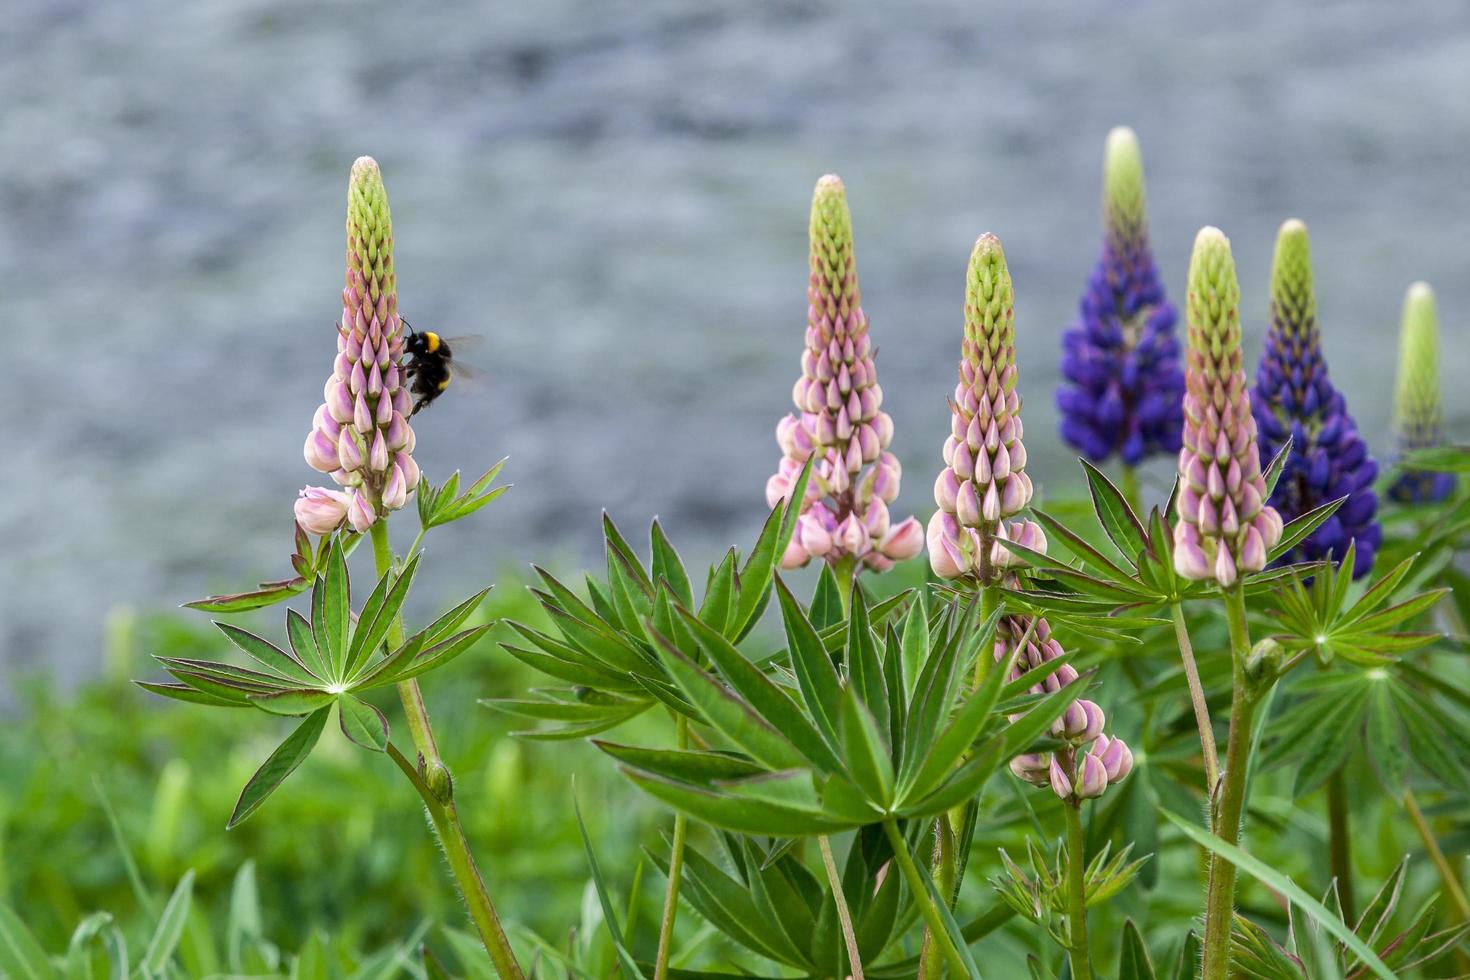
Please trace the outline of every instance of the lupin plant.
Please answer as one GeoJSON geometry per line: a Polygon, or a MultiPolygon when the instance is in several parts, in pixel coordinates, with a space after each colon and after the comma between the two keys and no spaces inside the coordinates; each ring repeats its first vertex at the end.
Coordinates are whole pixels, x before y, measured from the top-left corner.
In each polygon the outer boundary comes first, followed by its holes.
{"type": "Polygon", "coordinates": [[[1278,561],[1342,559],[1351,546],[1356,559],[1351,574],[1357,579],[1368,573],[1383,535],[1377,520],[1377,498],[1372,486],[1378,472],[1342,395],[1329,378],[1317,321],[1309,239],[1305,224],[1293,218],[1280,226],[1272,265],[1269,325],[1251,399],[1263,459],[1272,459],[1290,443],[1292,451],[1268,501],[1287,522],[1333,500],[1344,500],[1335,514],[1278,561]]]}
{"type": "Polygon", "coordinates": [[[353,743],[391,758],[421,797],[458,888],[498,974],[509,979],[523,976],[462,830],[452,777],[440,754],[417,678],[456,659],[483,637],[492,624],[466,625],[490,590],[479,591],[413,635],[406,635],[401,613],[421,561],[419,545],[428,529],[470,515],[501,494],[504,488],[492,488],[500,463],[460,494],[457,473],[439,489],[429,486],[412,460],[414,435],[406,420],[411,410],[404,379],[402,323],[398,315],[391,215],[380,170],[373,159],[363,156],[352,167],[348,191],[346,277],[334,368],[305,446],[306,461],[316,470],[330,473],[343,491],[309,486],[295,503],[297,547],[293,561],[303,584],[273,583],[254,593],[214,597],[189,604],[209,612],[230,613],[277,603],[310,586],[309,615],[288,611],[283,645],[227,623],[216,624],[233,645],[255,663],[251,668],[193,659],[158,658],[175,682],[141,684],[145,689],[174,699],[212,706],[260,709],[269,714],[304,718],[245,785],[228,825],[233,826],[252,815],[313,750],[334,710],[343,735],[353,743]],[[361,606],[354,610],[347,556],[364,537],[370,537],[377,568],[376,584],[361,606]],[[420,531],[406,558],[395,558],[387,533],[388,516],[408,503],[416,491],[420,531]],[[412,741],[412,759],[392,741],[386,715],[364,695],[391,686],[397,690],[412,741]],[[307,535],[321,536],[313,549],[307,535]]]}
{"type": "MultiPolygon", "coordinates": [[[[1406,454],[1439,446],[1443,439],[1443,412],[1441,403],[1438,320],[1434,294],[1428,283],[1418,282],[1410,286],[1404,298],[1399,339],[1399,355],[1393,413],[1393,428],[1400,452],[1406,454]]],[[[1388,491],[1394,500],[1404,503],[1433,504],[1447,499],[1456,487],[1455,473],[1412,470],[1399,475],[1388,491]]]]}
{"type": "Polygon", "coordinates": [[[1142,157],[1136,134],[1128,127],[1117,127],[1108,134],[1104,159],[1102,209],[1104,231],[1102,252],[1080,300],[1078,319],[1063,335],[1062,373],[1065,381],[1056,393],[1062,439],[1097,465],[1116,455],[1121,462],[1130,498],[1136,502],[1134,469],[1151,456],[1178,452],[1183,421],[1181,407],[1184,382],[1175,327],[1178,313],[1167,298],[1150,246],[1142,157]]]}
{"type": "MultiPolygon", "coordinates": [[[[928,526],[930,564],[936,576],[975,587],[983,612],[999,607],[999,587],[1015,576],[1006,569],[1019,562],[1009,546],[1031,553],[1045,553],[1048,544],[1040,526],[1029,520],[1004,521],[1023,513],[1034,492],[1027,473],[1015,348],[1014,289],[1000,241],[989,233],[976,240],[967,272],[964,330],[958,382],[951,403],[951,431],[943,446],[944,464],[934,486],[937,509],[928,526]]],[[[1061,743],[1055,751],[1023,754],[1010,760],[1011,771],[1024,780],[1051,788],[1067,805],[1067,943],[1075,977],[1091,976],[1085,920],[1085,868],[1080,808],[1083,801],[1101,796],[1109,784],[1125,778],[1133,763],[1127,744],[1103,734],[1105,715],[1095,702],[1077,699],[1058,719],[1050,733],[1061,743]]],[[[1038,695],[1058,692],[1080,682],[1044,616],[1004,615],[993,647],[996,661],[1009,664],[1012,683],[1035,681],[1030,690],[1038,695]]]]}
{"type": "Polygon", "coordinates": [[[782,417],[775,434],[784,456],[766,486],[767,504],[773,507],[788,495],[809,459],[815,461],[795,533],[782,556],[781,567],[793,570],[818,557],[839,568],[840,578],[864,567],[882,571],[918,554],[923,546],[922,528],[912,516],[894,524],[888,509],[899,493],[901,466],[890,448],[894,427],[882,404],[868,319],[861,303],[849,205],[841,178],[830,174],[817,181],[811,209],[807,323],[800,375],[792,391],[796,412],[782,417]]]}
{"type": "MultiPolygon", "coordinates": [[[[572,975],[637,979],[778,974],[816,980],[977,977],[998,933],[1026,943],[1030,974],[1089,980],[1098,953],[1117,952],[1116,977],[1193,976],[1369,976],[1429,963],[1470,935],[1470,903],[1409,781],[1463,791],[1470,695],[1437,655],[1446,642],[1429,621],[1454,578],[1455,533],[1417,564],[1399,538],[1382,545],[1393,567],[1358,586],[1351,581],[1379,544],[1372,512],[1372,465],[1321,360],[1305,228],[1283,225],[1273,270],[1270,328],[1253,398],[1242,367],[1240,299],[1229,241],[1214,227],[1199,232],[1188,269],[1186,374],[1179,378],[1173,314],[1151,259],[1136,138],[1114,130],[1105,166],[1104,251],[1067,348],[1072,440],[1080,449],[1093,512],[1037,510],[1022,428],[1013,285],[999,240],[982,235],[967,265],[963,337],[931,521],[891,520],[900,474],[858,287],[847,195],[836,176],[821,178],[812,199],[807,328],[794,407],[776,428],[783,459],[766,488],[770,513],[750,548],[693,571],[655,520],[644,557],[605,514],[606,571],[572,583],[537,567],[540,622],[510,622],[502,650],[557,683],[483,703],[528,724],[516,735],[541,741],[588,738],[641,793],[673,810],[670,839],[647,855],[665,880],[657,937],[638,935],[640,881],[621,916],[583,824],[591,883],[570,951],[515,929],[572,975]],[[1461,921],[1436,930],[1433,911],[1395,912],[1412,878],[1401,868],[1356,918],[1346,816],[1329,803],[1329,889],[1319,902],[1242,841],[1251,774],[1297,761],[1294,796],[1341,776],[1360,746],[1395,803],[1402,801],[1461,921]],[[1171,914],[1194,866],[1161,838],[1167,827],[1208,852],[1202,941],[1174,920],[1122,921],[1111,898],[1142,886],[1130,915],[1171,914]],[[1178,446],[1176,489],[1147,514],[1096,465],[1116,454],[1126,466],[1178,446]],[[1265,883],[1288,907],[1234,909],[1237,868],[1265,883]],[[930,580],[907,591],[879,573],[918,553],[927,537],[930,580]],[[1213,738],[1224,698],[1231,702],[1223,768],[1213,738]],[[798,599],[794,584],[802,566],[817,565],[810,600],[798,599]],[[972,863],[990,890],[964,888],[972,863]],[[1306,679],[1289,672],[1311,658],[1321,669],[1306,679]],[[1150,957],[1168,954],[1176,968],[1160,973],[1150,957]],[[1208,640],[1197,663],[1190,630],[1208,640]]],[[[240,794],[230,825],[250,817],[317,746],[332,715],[347,740],[391,761],[419,795],[486,952],[455,956],[470,975],[523,976],[470,848],[417,678],[464,655],[488,633],[481,590],[410,635],[402,619],[428,530],[472,514],[498,495],[499,464],[462,491],[457,473],[436,488],[415,466],[388,201],[376,163],[360,159],[349,180],[347,278],[332,370],[303,453],[335,485],[306,487],[295,504],[294,577],[190,604],[223,616],[304,597],[276,642],[227,622],[218,627],[251,665],[160,656],[171,681],[141,686],[176,700],[301,718],[240,794]],[[370,540],[377,577],[355,605],[348,563],[360,542],[370,540]],[[392,551],[388,523],[413,504],[419,533],[404,555],[392,551]],[[412,749],[378,702],[394,687],[412,749]]],[[[1415,369],[1396,422],[1402,438],[1439,437],[1438,390],[1422,380],[1433,355],[1432,307],[1417,286],[1406,307],[1405,370],[1415,369]]],[[[46,968],[18,970],[13,916],[0,904],[0,973],[48,976],[46,968]]],[[[414,957],[415,974],[448,976],[433,949],[414,957]]],[[[1429,526],[1470,527],[1470,518],[1447,506],[1429,526]]]]}

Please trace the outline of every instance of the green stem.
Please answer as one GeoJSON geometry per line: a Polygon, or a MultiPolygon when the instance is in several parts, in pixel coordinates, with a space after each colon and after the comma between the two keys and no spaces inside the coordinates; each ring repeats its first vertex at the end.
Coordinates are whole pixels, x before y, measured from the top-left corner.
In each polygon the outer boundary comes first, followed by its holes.
{"type": "Polygon", "coordinates": [[[1092,974],[1086,919],[1085,873],[1086,859],[1080,813],[1081,802],[1077,800],[1069,800],[1064,805],[1067,833],[1068,862],[1067,873],[1067,923],[1072,980],[1091,980],[1092,974]]]}
{"type": "MultiPolygon", "coordinates": [[[[421,761],[416,768],[390,743],[389,753],[411,781],[425,803],[457,887],[498,974],[508,980],[523,980],[523,976],[468,845],[453,797],[452,779],[439,753],[423,698],[416,680],[411,679],[397,685],[414,744],[421,761]]],[[[372,525],[371,536],[378,575],[385,575],[394,564],[385,521],[379,520],[372,525]]],[[[403,641],[402,618],[396,617],[389,630],[388,643],[394,647],[403,641]]]]}
{"type": "Polygon", "coordinates": [[[1205,773],[1207,806],[1212,804],[1219,778],[1218,752],[1215,740],[1212,721],[1180,602],[1173,602],[1171,608],[1177,643],[1189,690],[1201,742],[1205,773]]]}
{"type": "Polygon", "coordinates": [[[1329,830],[1329,861],[1331,873],[1336,881],[1339,901],[1344,919],[1349,924],[1355,923],[1357,919],[1351,859],[1351,842],[1345,780],[1340,766],[1329,778],[1326,787],[1329,830]]]}
{"type": "Polygon", "coordinates": [[[1470,903],[1459,878],[1449,863],[1436,838],[1428,824],[1412,790],[1406,789],[1404,795],[1404,803],[1428,854],[1439,872],[1447,893],[1455,905],[1462,922],[1470,920],[1470,903]]]}
{"type": "Polygon", "coordinates": [[[848,905],[840,876],[835,862],[828,835],[820,835],[818,839],[820,850],[846,945],[851,973],[850,980],[864,980],[864,974],[858,945],[848,905]]]}
{"type": "MultiPolygon", "coordinates": [[[[1233,846],[1239,842],[1249,763],[1252,724],[1258,697],[1245,671],[1245,660],[1251,648],[1242,590],[1238,586],[1224,591],[1232,651],[1233,674],[1231,715],[1225,763],[1218,806],[1213,815],[1214,833],[1233,846]]],[[[1214,857],[1210,862],[1206,906],[1202,980],[1226,980],[1229,966],[1229,943],[1233,923],[1236,868],[1231,862],[1214,857]]]]}
{"type": "Polygon", "coordinates": [[[945,930],[942,916],[916,866],[894,819],[889,819],[882,824],[900,869],[908,884],[931,936],[937,944],[957,977],[964,977],[969,975],[963,959],[945,930]]]}
{"type": "Polygon", "coordinates": [[[1121,491],[1130,507],[1138,514],[1142,514],[1141,495],[1140,485],[1136,468],[1126,464],[1122,467],[1121,476],[1121,491]]]}
{"type": "MultiPolygon", "coordinates": [[[[997,584],[982,584],[979,588],[979,619],[982,624],[996,611],[1000,604],[1000,590],[997,584]]],[[[985,675],[993,663],[993,657],[986,657],[987,650],[983,652],[976,662],[973,681],[974,687],[978,689],[983,682],[985,675]]]]}
{"type": "MultiPolygon", "coordinates": [[[[655,967],[655,980],[667,980],[669,962],[672,952],[672,941],[677,911],[678,897],[681,881],[687,831],[687,819],[683,811],[676,811],[674,825],[672,848],[655,967]]],[[[688,748],[688,718],[679,714],[676,721],[677,745],[682,749],[688,748]]]]}
{"type": "MultiPolygon", "coordinates": [[[[957,843],[953,820],[955,814],[963,814],[964,807],[960,807],[940,816],[936,820],[934,863],[936,888],[952,909],[958,886],[956,879],[957,863],[957,843]]],[[[921,951],[921,964],[918,976],[928,980],[937,980],[942,974],[941,960],[935,953],[930,931],[926,928],[921,951]]]]}

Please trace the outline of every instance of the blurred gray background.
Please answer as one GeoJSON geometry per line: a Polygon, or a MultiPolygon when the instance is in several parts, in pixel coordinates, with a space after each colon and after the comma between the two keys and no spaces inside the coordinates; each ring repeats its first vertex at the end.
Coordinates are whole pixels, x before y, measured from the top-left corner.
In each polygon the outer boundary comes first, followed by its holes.
{"type": "Polygon", "coordinates": [[[360,153],[381,161],[394,210],[401,307],[419,327],[484,335],[481,388],[454,391],[416,422],[422,468],[436,479],[510,455],[511,493],[472,521],[430,539],[434,584],[456,593],[534,560],[566,568],[596,560],[602,506],[634,533],[659,513],[692,559],[753,537],[765,508],[761,489],[777,458],[772,426],[787,408],[803,333],[807,210],[813,181],[828,170],[844,176],[853,208],[863,289],[906,480],[896,512],[927,516],[960,334],[963,269],[975,235],[992,230],[1004,240],[1015,281],[1029,453],[1043,494],[1073,486],[1077,467],[1054,436],[1057,345],[1097,251],[1100,150],[1110,125],[1133,124],[1145,149],[1156,252],[1173,296],[1179,295],[1193,231],[1212,222],[1231,235],[1240,266],[1251,359],[1258,349],[1273,230],[1288,215],[1310,223],[1331,368],[1375,449],[1384,451],[1395,331],[1404,286],[1428,278],[1439,290],[1452,430],[1470,406],[1462,378],[1470,366],[1470,10],[1464,3],[971,3],[542,0],[516,4],[211,0],[18,0],[0,26],[0,300],[7,317],[5,464],[0,485],[0,660],[75,674],[94,662],[109,609],[151,610],[285,573],[293,495],[314,477],[299,452],[330,364],[341,283],[346,173],[360,153]]]}

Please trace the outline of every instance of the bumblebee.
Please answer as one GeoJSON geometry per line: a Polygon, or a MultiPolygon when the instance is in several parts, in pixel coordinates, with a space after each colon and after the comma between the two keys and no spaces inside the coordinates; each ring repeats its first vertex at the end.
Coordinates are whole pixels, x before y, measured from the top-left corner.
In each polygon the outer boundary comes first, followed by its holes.
{"type": "MultiPolygon", "coordinates": [[[[409,389],[415,400],[410,413],[410,417],[429,405],[448,388],[453,377],[470,375],[468,369],[461,363],[455,362],[450,341],[432,331],[416,331],[407,321],[402,320],[408,334],[405,350],[410,357],[404,366],[405,375],[409,382],[409,389]]],[[[457,346],[463,338],[456,338],[454,342],[457,346]]]]}

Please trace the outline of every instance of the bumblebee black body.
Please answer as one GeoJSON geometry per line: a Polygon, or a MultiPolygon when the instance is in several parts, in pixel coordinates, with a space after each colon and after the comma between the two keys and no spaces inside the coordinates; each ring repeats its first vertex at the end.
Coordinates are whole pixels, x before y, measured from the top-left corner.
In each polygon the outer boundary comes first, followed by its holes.
{"type": "Polygon", "coordinates": [[[409,390],[415,398],[410,417],[437,399],[448,387],[452,378],[452,365],[453,356],[449,346],[440,335],[431,331],[417,332],[404,320],[408,333],[405,351],[412,358],[404,366],[405,375],[409,381],[409,390]]]}

